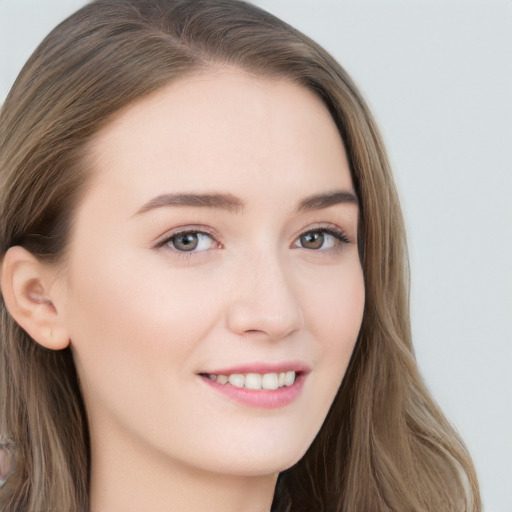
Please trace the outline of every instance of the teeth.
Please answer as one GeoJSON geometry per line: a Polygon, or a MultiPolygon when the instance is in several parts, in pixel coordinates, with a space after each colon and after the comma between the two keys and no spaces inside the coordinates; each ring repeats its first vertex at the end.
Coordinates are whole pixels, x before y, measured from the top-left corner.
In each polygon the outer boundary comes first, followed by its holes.
{"type": "Polygon", "coordinates": [[[228,382],[232,385],[236,387],[244,387],[245,383],[245,376],[242,374],[233,374],[228,377],[228,382]]]}
{"type": "Polygon", "coordinates": [[[296,376],[294,371],[290,371],[285,373],[285,386],[292,386],[295,381],[296,376]]]}
{"type": "Polygon", "coordinates": [[[275,373],[269,373],[271,374],[267,374],[263,375],[262,380],[262,388],[266,390],[273,390],[278,389],[278,375],[275,373]]]}
{"type": "Polygon", "coordinates": [[[221,384],[226,384],[228,381],[228,377],[224,375],[220,375],[216,376],[214,375],[212,376],[217,378],[213,380],[215,380],[221,384]]]}
{"type": "Polygon", "coordinates": [[[259,374],[250,373],[245,375],[245,387],[248,389],[254,389],[258,390],[262,388],[262,376],[259,374]]]}
{"type": "Polygon", "coordinates": [[[242,374],[220,375],[211,374],[205,375],[211,380],[215,381],[220,384],[229,384],[236,387],[257,390],[275,390],[286,386],[290,386],[294,384],[296,377],[295,371],[289,371],[287,372],[262,374],[252,373],[242,374]]]}

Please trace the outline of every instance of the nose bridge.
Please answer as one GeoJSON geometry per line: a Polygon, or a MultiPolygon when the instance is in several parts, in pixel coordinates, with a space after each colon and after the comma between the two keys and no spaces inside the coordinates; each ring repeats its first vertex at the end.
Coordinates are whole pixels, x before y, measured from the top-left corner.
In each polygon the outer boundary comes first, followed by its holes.
{"type": "Polygon", "coordinates": [[[230,329],[239,334],[251,332],[259,332],[275,340],[286,337],[303,326],[303,316],[299,298],[294,287],[290,274],[278,252],[265,247],[246,256],[240,263],[237,282],[233,283],[237,289],[228,314],[228,322],[230,329]]]}

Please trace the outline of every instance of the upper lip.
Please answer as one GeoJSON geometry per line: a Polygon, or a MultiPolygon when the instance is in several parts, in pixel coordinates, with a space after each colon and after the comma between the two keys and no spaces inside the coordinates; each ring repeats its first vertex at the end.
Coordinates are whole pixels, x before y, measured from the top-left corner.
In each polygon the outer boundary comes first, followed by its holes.
{"type": "Polygon", "coordinates": [[[218,375],[245,374],[250,373],[266,374],[271,373],[280,373],[290,371],[294,371],[297,373],[306,374],[311,371],[311,367],[307,363],[296,361],[286,361],[282,362],[260,362],[246,363],[234,366],[199,372],[203,374],[218,375]]]}

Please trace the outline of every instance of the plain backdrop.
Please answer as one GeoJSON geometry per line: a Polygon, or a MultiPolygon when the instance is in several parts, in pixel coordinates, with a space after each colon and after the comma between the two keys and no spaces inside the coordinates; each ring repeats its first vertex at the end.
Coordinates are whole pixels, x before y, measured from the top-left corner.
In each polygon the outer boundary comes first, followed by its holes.
{"type": "MultiPolygon", "coordinates": [[[[329,50],[356,80],[374,112],[386,142],[400,192],[408,230],[412,276],[412,303],[413,331],[418,361],[430,390],[468,444],[479,474],[485,509],[489,512],[512,512],[512,269],[512,1],[508,0],[379,0],[260,0],[255,2],[306,33],[329,50]]],[[[4,99],[21,66],[45,34],[67,15],[86,3],[80,0],[0,0],[0,103],[4,99]]]]}

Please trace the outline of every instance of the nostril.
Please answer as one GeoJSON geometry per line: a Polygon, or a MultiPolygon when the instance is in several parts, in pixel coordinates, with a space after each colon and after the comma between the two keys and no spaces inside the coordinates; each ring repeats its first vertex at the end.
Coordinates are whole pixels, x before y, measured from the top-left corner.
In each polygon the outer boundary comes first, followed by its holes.
{"type": "Polygon", "coordinates": [[[248,341],[263,339],[278,340],[286,338],[303,327],[304,320],[299,305],[293,301],[283,305],[269,303],[263,304],[247,301],[235,301],[230,308],[227,315],[227,328],[248,341]]]}

